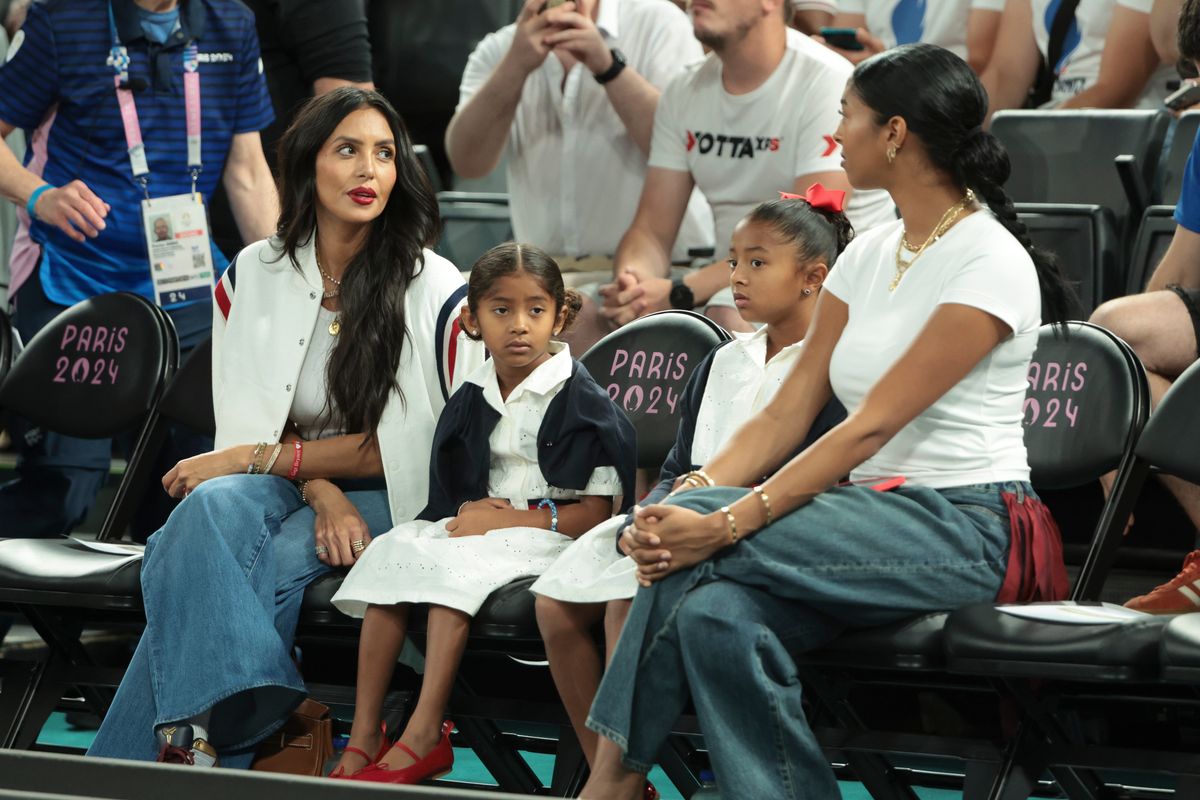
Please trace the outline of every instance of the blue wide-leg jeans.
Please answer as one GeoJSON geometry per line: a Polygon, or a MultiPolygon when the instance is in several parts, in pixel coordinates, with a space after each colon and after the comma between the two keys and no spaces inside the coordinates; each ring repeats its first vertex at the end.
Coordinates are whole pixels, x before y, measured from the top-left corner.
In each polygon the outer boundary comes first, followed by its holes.
{"type": "MultiPolygon", "coordinates": [[[[292,656],[292,643],[305,587],[330,569],[315,557],[314,514],[291,482],[275,476],[230,475],[202,483],[174,511],[163,528],[149,539],[140,576],[148,625],[88,755],[145,760],[156,758],[154,727],[212,711],[208,732],[224,766],[249,766],[255,744],[278,727],[305,696],[304,684],[292,656]]],[[[347,491],[374,537],[392,527],[386,491],[347,491]]]]}
{"type": "MultiPolygon", "coordinates": [[[[835,779],[804,715],[798,674],[790,653],[819,649],[847,628],[879,625],[921,613],[992,600],[1002,584],[1010,535],[1004,491],[1022,499],[1034,496],[1026,483],[996,483],[942,489],[906,488],[884,493],[856,486],[834,488],[733,547],[638,592],[589,716],[588,727],[619,744],[627,768],[646,773],[691,696],[723,797],[825,800],[841,796],[835,779]]],[[[720,487],[690,491],[669,502],[707,514],[738,499],[748,490],[720,487]]]]}

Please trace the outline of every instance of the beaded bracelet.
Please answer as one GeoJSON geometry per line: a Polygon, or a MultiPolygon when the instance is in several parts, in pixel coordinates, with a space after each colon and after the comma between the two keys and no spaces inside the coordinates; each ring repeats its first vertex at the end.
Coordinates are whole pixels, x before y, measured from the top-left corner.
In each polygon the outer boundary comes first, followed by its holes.
{"type": "Polygon", "coordinates": [[[729,506],[723,506],[720,510],[726,516],[730,534],[730,544],[736,544],[738,540],[738,532],[736,519],[733,514],[729,506]]]}
{"type": "Polygon", "coordinates": [[[295,479],[299,472],[302,459],[302,441],[294,441],[294,453],[292,465],[286,477],[289,480],[295,479]]]}
{"type": "Polygon", "coordinates": [[[537,509],[540,510],[545,507],[549,507],[551,514],[551,525],[549,530],[552,532],[557,532],[558,520],[558,512],[557,507],[554,501],[548,498],[543,498],[538,504],[537,509]]]}
{"type": "Polygon", "coordinates": [[[309,500],[307,496],[307,492],[309,481],[307,480],[301,480],[296,482],[296,486],[300,491],[300,498],[305,505],[309,505],[309,500]]]}
{"type": "Polygon", "coordinates": [[[761,500],[765,508],[766,516],[765,526],[771,525],[773,520],[773,514],[770,499],[763,489],[761,485],[753,487],[752,490],[761,500]]]}

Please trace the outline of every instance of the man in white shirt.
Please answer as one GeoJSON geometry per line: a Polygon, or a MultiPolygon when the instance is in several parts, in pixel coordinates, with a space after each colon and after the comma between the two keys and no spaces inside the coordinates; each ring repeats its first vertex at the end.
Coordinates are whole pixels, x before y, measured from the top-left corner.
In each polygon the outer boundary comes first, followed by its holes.
{"type": "Polygon", "coordinates": [[[939,0],[933,3],[922,0],[840,0],[839,9],[832,22],[832,27],[856,29],[861,50],[833,49],[855,64],[879,52],[900,45],[921,42],[935,44],[950,50],[968,62],[976,73],[982,73],[990,59],[1004,5],[1004,0],[939,0]]]}
{"type": "MultiPolygon", "coordinates": [[[[1055,80],[1047,106],[1062,108],[1160,108],[1168,90],[1167,83],[1177,78],[1172,64],[1163,64],[1150,36],[1150,12],[1153,0],[1079,0],[1058,49],[1059,57],[1053,67],[1055,80]]],[[[1037,77],[1038,68],[1049,55],[1051,33],[1062,3],[1055,0],[1009,0],[1005,6],[992,58],[981,77],[990,99],[989,117],[998,110],[1021,107],[1037,77]]]]}
{"type": "MultiPolygon", "coordinates": [[[[488,175],[508,153],[507,174],[515,239],[532,243],[555,255],[565,270],[602,268],[607,273],[620,238],[632,220],[645,175],[654,115],[661,89],[689,62],[700,59],[704,53],[691,34],[686,15],[664,0],[580,0],[548,8],[545,0],[527,0],[516,22],[484,38],[470,57],[460,86],[460,103],[444,138],[449,159],[457,175],[470,178],[488,175]]],[[[685,212],[675,259],[686,259],[687,249],[712,247],[711,213],[698,192],[685,212]]]]}
{"type": "MultiPolygon", "coordinates": [[[[694,0],[690,7],[696,38],[713,51],[705,61],[691,66],[664,91],[655,120],[649,167],[636,218],[617,249],[614,283],[600,289],[606,300],[601,312],[612,324],[620,325],[647,313],[668,308],[706,307],[709,316],[731,330],[748,330],[731,303],[728,266],[723,258],[674,282],[668,277],[671,251],[689,194],[697,185],[713,207],[718,257],[727,252],[733,227],[752,207],[785,191],[802,193],[816,181],[830,189],[850,191],[833,134],[839,123],[841,97],[853,67],[845,60],[787,25],[785,0],[694,0]]],[[[852,194],[846,211],[858,232],[895,219],[893,204],[883,191],[865,191],[852,194]]]]}

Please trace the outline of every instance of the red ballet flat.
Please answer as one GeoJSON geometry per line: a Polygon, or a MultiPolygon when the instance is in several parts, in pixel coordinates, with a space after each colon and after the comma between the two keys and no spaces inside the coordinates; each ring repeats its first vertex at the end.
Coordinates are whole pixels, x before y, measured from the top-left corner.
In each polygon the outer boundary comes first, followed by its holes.
{"type": "Polygon", "coordinates": [[[372,758],[368,753],[356,747],[346,746],[343,750],[360,756],[366,760],[367,764],[349,775],[345,774],[344,767],[339,766],[327,776],[332,779],[349,779],[354,775],[363,770],[378,763],[390,749],[391,745],[386,737],[387,731],[386,721],[381,726],[381,745],[377,754],[372,758]]]}
{"type": "Polygon", "coordinates": [[[416,784],[422,781],[436,779],[450,772],[453,766],[454,756],[450,740],[450,734],[454,728],[453,722],[448,720],[443,723],[441,741],[423,758],[398,740],[393,746],[399,748],[413,758],[415,763],[400,769],[391,770],[385,762],[378,762],[350,776],[350,780],[396,784],[416,784]]]}
{"type": "Polygon", "coordinates": [[[644,800],[659,800],[660,794],[651,782],[646,781],[644,791],[644,800]]]}

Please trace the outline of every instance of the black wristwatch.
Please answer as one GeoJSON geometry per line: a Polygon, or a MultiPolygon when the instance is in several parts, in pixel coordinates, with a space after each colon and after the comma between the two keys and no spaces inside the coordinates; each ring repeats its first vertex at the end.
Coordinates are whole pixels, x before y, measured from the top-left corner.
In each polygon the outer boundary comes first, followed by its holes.
{"type": "Polygon", "coordinates": [[[672,308],[684,310],[692,310],[695,306],[695,299],[693,290],[681,279],[677,279],[672,282],[672,287],[669,294],[669,302],[672,308]]]}
{"type": "Polygon", "coordinates": [[[602,73],[594,74],[595,80],[601,84],[605,84],[615,79],[622,72],[626,65],[626,59],[621,51],[615,48],[611,48],[610,53],[612,57],[612,63],[610,67],[602,73]]]}

